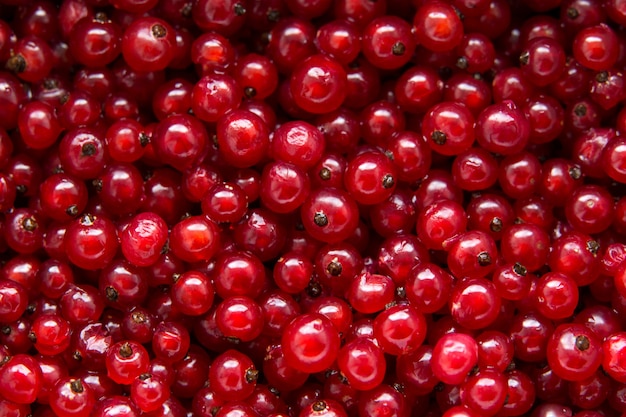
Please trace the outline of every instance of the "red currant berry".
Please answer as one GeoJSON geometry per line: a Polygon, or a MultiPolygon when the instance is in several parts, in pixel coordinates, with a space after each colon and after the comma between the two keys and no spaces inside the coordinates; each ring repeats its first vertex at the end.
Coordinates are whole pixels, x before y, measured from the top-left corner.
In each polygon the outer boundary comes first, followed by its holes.
{"type": "Polygon", "coordinates": [[[293,319],[285,329],[281,341],[286,363],[291,367],[301,372],[310,373],[320,372],[330,367],[336,359],[339,350],[340,340],[338,331],[329,319],[319,314],[304,314],[293,319]]]}

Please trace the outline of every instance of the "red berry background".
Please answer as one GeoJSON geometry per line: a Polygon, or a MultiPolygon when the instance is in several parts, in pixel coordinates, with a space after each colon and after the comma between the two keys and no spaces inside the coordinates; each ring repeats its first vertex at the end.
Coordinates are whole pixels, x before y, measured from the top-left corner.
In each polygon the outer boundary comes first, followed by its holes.
{"type": "Polygon", "coordinates": [[[626,0],[0,0],[0,417],[626,417],[626,0]]]}

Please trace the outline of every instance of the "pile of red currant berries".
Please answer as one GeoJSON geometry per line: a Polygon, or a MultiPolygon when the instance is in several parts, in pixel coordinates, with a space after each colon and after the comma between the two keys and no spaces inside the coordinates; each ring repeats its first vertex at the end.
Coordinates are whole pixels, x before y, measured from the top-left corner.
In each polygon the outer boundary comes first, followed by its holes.
{"type": "Polygon", "coordinates": [[[0,0],[0,417],[626,417],[626,0],[0,0]]]}

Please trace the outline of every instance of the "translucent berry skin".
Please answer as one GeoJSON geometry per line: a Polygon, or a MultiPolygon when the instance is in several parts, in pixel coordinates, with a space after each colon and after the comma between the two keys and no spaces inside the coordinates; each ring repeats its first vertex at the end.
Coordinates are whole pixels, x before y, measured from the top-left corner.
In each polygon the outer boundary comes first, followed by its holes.
{"type": "Polygon", "coordinates": [[[72,54],[79,63],[88,67],[103,67],[109,64],[117,58],[121,51],[121,40],[122,34],[119,26],[115,23],[108,21],[103,22],[86,18],[81,20],[75,25],[69,38],[69,49],[72,54]]]}
{"type": "Polygon", "coordinates": [[[308,58],[295,67],[291,75],[289,87],[294,100],[297,106],[310,113],[319,114],[335,110],[341,106],[346,96],[346,89],[347,77],[344,69],[338,62],[331,58],[321,55],[315,55],[308,58]]]}
{"type": "Polygon", "coordinates": [[[577,188],[570,196],[565,206],[565,214],[568,221],[579,231],[589,234],[595,234],[605,231],[611,224],[614,217],[614,202],[611,193],[602,187],[593,185],[586,185],[577,188]]]}
{"type": "Polygon", "coordinates": [[[23,141],[30,147],[34,149],[46,149],[53,145],[56,141],[63,129],[54,109],[50,104],[40,101],[33,101],[24,105],[18,115],[18,127],[23,141]]]}
{"type": "Polygon", "coordinates": [[[381,203],[391,196],[396,186],[396,176],[395,167],[392,162],[384,153],[376,151],[368,151],[360,154],[348,161],[348,165],[344,174],[344,184],[346,189],[357,202],[362,204],[369,205],[381,203]]]}
{"type": "Polygon", "coordinates": [[[159,409],[164,402],[170,397],[170,391],[164,381],[156,375],[148,374],[141,375],[133,381],[130,391],[130,397],[135,405],[144,412],[150,412],[159,409]]]}
{"type": "Polygon", "coordinates": [[[611,335],[604,340],[602,347],[603,354],[602,367],[605,372],[613,379],[622,383],[626,383],[626,368],[624,359],[626,354],[626,332],[618,332],[611,335]]]}
{"type": "Polygon", "coordinates": [[[306,405],[299,413],[298,417],[347,417],[347,414],[343,405],[339,402],[335,400],[329,399],[325,399],[317,401],[312,401],[311,404],[306,405]]]}
{"type": "Polygon", "coordinates": [[[479,278],[485,276],[494,269],[497,258],[497,249],[493,238],[485,232],[473,230],[462,234],[455,239],[445,248],[448,252],[447,257],[450,270],[454,276],[460,279],[465,277],[472,278],[479,278]]]}
{"type": "Polygon", "coordinates": [[[289,213],[299,208],[307,197],[310,191],[310,183],[308,175],[296,166],[282,161],[277,161],[266,165],[263,170],[261,181],[261,191],[260,196],[264,206],[276,213],[289,213]]]}
{"type": "Polygon", "coordinates": [[[495,321],[500,313],[501,300],[496,291],[494,284],[490,281],[483,278],[470,278],[457,283],[452,290],[449,302],[450,306],[450,313],[456,322],[462,326],[469,329],[479,329],[484,328],[495,321]]]}
{"type": "Polygon", "coordinates": [[[601,341],[595,333],[586,326],[579,324],[561,324],[554,331],[548,342],[547,349],[547,357],[548,363],[554,372],[562,378],[568,381],[581,381],[592,376],[602,363],[602,345],[601,341]]]}
{"type": "Polygon", "coordinates": [[[427,332],[427,324],[424,315],[408,304],[399,304],[388,308],[382,312],[378,314],[373,323],[375,337],[384,352],[388,354],[398,356],[410,353],[418,348],[424,342],[427,332]]]}
{"type": "Polygon", "coordinates": [[[87,189],[83,183],[68,175],[64,174],[54,174],[46,179],[40,186],[40,192],[41,204],[47,215],[58,221],[67,221],[73,219],[76,215],[81,214],[87,204],[87,189]]]}
{"type": "Polygon", "coordinates": [[[430,205],[420,212],[416,225],[416,231],[421,240],[428,249],[442,250],[446,241],[466,231],[467,223],[467,216],[462,206],[453,200],[440,200],[430,205]]]}
{"type": "Polygon", "coordinates": [[[54,314],[42,314],[35,319],[31,326],[31,333],[37,341],[33,344],[39,353],[52,356],[63,352],[70,346],[70,338],[72,330],[68,322],[58,315],[54,314]]]}
{"type": "Polygon", "coordinates": [[[240,0],[227,0],[218,2],[214,2],[210,0],[199,0],[194,2],[190,13],[195,24],[205,32],[214,31],[225,36],[229,36],[237,32],[244,25],[247,16],[246,11],[248,3],[240,0]]]}
{"type": "Polygon", "coordinates": [[[463,384],[461,388],[461,398],[464,404],[480,415],[489,416],[496,415],[501,409],[505,402],[507,395],[507,381],[506,377],[502,372],[491,369],[485,369],[469,377],[463,384]]]}
{"type": "Polygon", "coordinates": [[[441,101],[443,85],[442,81],[436,71],[432,68],[424,65],[410,67],[402,74],[396,83],[394,90],[395,95],[395,99],[402,110],[411,113],[418,114],[422,114],[441,101]]]}
{"type": "Polygon", "coordinates": [[[129,385],[140,375],[147,372],[150,363],[148,351],[141,345],[132,341],[121,341],[111,346],[106,356],[106,361],[107,375],[114,381],[119,384],[129,385]]]}
{"type": "Polygon", "coordinates": [[[73,417],[86,417],[90,416],[96,402],[96,394],[89,385],[82,383],[80,379],[70,377],[66,377],[58,381],[54,391],[51,395],[50,405],[53,411],[58,415],[63,415],[73,417]]]}
{"type": "Polygon", "coordinates": [[[15,73],[18,78],[28,82],[35,83],[43,80],[50,72],[54,63],[53,53],[46,41],[39,37],[34,35],[27,35],[20,38],[12,50],[12,56],[6,61],[6,68],[15,73]]]}
{"type": "Polygon", "coordinates": [[[573,42],[572,49],[573,54],[576,61],[585,67],[595,71],[603,71],[608,70],[614,65],[618,58],[619,41],[616,34],[610,27],[605,24],[601,24],[582,29],[576,35],[573,42]]]}
{"type": "Polygon", "coordinates": [[[386,370],[386,364],[383,352],[375,343],[366,338],[357,338],[342,347],[337,358],[337,363],[340,370],[347,379],[351,386],[360,391],[366,391],[374,388],[382,383],[386,370]]]}
{"type": "Polygon", "coordinates": [[[321,188],[311,192],[308,198],[304,201],[300,211],[302,222],[307,232],[313,237],[323,242],[330,243],[339,242],[346,239],[352,235],[357,228],[359,220],[358,214],[359,210],[357,205],[353,198],[346,192],[342,190],[331,188],[321,188]]]}
{"type": "Polygon", "coordinates": [[[575,281],[578,286],[588,285],[597,279],[600,273],[600,259],[598,256],[598,242],[588,235],[579,232],[571,231],[563,234],[552,242],[550,254],[548,258],[548,264],[553,272],[561,272],[567,274],[575,281]]]}
{"type": "Polygon", "coordinates": [[[8,360],[0,369],[0,383],[3,388],[2,394],[5,399],[14,403],[21,404],[30,404],[35,401],[42,382],[42,374],[38,363],[32,356],[25,354],[18,354],[11,356],[8,360]]]}
{"type": "Polygon", "coordinates": [[[104,133],[92,128],[82,127],[66,131],[59,144],[59,157],[64,171],[73,176],[79,179],[94,179],[101,174],[103,170],[108,157],[105,152],[104,133]]]}
{"type": "Polygon", "coordinates": [[[243,400],[252,394],[256,385],[256,380],[258,373],[254,368],[254,364],[250,358],[242,353],[231,349],[226,351],[215,358],[211,365],[209,372],[209,382],[213,390],[220,396],[228,401],[239,401],[243,400]]]}
{"type": "Polygon", "coordinates": [[[28,293],[20,284],[12,280],[1,279],[0,282],[0,322],[5,323],[10,323],[19,319],[26,310],[28,306],[28,293]]]}
{"type": "Polygon", "coordinates": [[[64,238],[64,245],[66,253],[69,259],[74,265],[87,270],[94,270],[103,268],[111,262],[117,252],[118,246],[118,239],[116,229],[112,221],[105,217],[86,214],[71,222],[66,230],[64,238]]]}
{"type": "Polygon", "coordinates": [[[361,46],[362,52],[366,59],[375,66],[382,69],[397,69],[408,63],[412,56],[415,49],[416,43],[409,24],[401,18],[394,16],[383,16],[372,20],[363,30],[362,35],[361,46]]]}
{"type": "Polygon", "coordinates": [[[470,371],[476,364],[478,360],[478,348],[476,342],[471,336],[460,333],[450,333],[442,336],[437,342],[433,349],[431,364],[433,372],[438,379],[447,384],[456,385],[464,381],[470,371]]]}
{"type": "Polygon", "coordinates": [[[475,139],[473,125],[474,127],[474,118],[471,112],[465,105],[454,102],[442,102],[430,108],[424,117],[422,124],[422,132],[429,144],[432,150],[444,155],[457,155],[471,147],[475,139]]]}
{"type": "Polygon", "coordinates": [[[626,164],[624,163],[626,152],[626,139],[618,137],[608,142],[602,153],[602,163],[605,173],[612,179],[621,183],[626,183],[626,164]]]}
{"type": "MultiPolygon", "coordinates": [[[[161,321],[155,328],[152,337],[152,350],[157,358],[167,364],[178,364],[189,355],[190,343],[190,334],[186,327],[178,321],[161,321]]],[[[140,356],[138,353],[136,356],[140,356]]]]}
{"type": "Polygon", "coordinates": [[[281,344],[270,345],[267,349],[267,353],[263,359],[263,374],[270,384],[280,390],[286,390],[290,391],[300,388],[308,378],[309,374],[304,372],[299,371],[288,365],[284,356],[281,344]]]}
{"type": "Polygon", "coordinates": [[[187,262],[192,262],[205,261],[210,259],[216,254],[220,247],[220,235],[218,227],[211,221],[202,216],[194,216],[185,219],[176,224],[172,229],[170,236],[170,248],[176,257],[187,262]]]}
{"type": "Polygon", "coordinates": [[[319,51],[332,57],[338,61],[341,65],[347,65],[356,59],[360,52],[361,48],[359,35],[360,31],[356,24],[350,21],[341,19],[337,19],[323,25],[318,29],[316,37],[316,46],[319,51]]]}
{"type": "Polygon", "coordinates": [[[261,117],[247,110],[238,109],[232,111],[219,119],[217,125],[217,137],[218,151],[225,161],[235,167],[242,168],[250,167],[260,162],[265,156],[270,144],[268,127],[261,117]]]}
{"type": "Polygon", "coordinates": [[[520,56],[520,63],[522,70],[529,80],[534,84],[541,87],[546,86],[558,80],[565,69],[566,55],[561,45],[558,41],[545,37],[531,40],[525,47],[520,56]]]}
{"type": "Polygon", "coordinates": [[[441,1],[427,2],[420,7],[414,17],[413,23],[415,30],[415,35],[418,43],[424,46],[429,50],[439,52],[452,50],[462,41],[463,35],[463,24],[452,6],[441,1]]]}
{"type": "Polygon", "coordinates": [[[171,288],[173,304],[184,314],[191,316],[199,316],[207,312],[213,304],[215,291],[210,279],[204,274],[198,271],[186,271],[177,278],[174,284],[171,288]]]}
{"type": "Polygon", "coordinates": [[[165,69],[174,57],[176,40],[174,29],[164,20],[152,17],[144,17],[136,20],[126,29],[122,38],[121,46],[122,54],[127,64],[133,69],[137,71],[156,71],[165,69]]]}
{"type": "Polygon", "coordinates": [[[481,147],[488,151],[504,155],[511,155],[522,151],[528,142],[530,133],[530,126],[523,112],[511,101],[504,101],[504,102],[492,105],[486,108],[477,119],[475,130],[476,140],[481,147]]]}
{"type": "Polygon", "coordinates": [[[263,311],[257,302],[250,298],[243,296],[235,296],[224,299],[217,307],[216,312],[216,318],[217,326],[226,337],[237,339],[246,342],[256,339],[263,330],[264,324],[264,320],[263,311]]]}
{"type": "Polygon", "coordinates": [[[550,240],[548,234],[543,229],[536,225],[532,224],[521,224],[519,225],[512,225],[505,229],[502,235],[501,244],[501,248],[502,256],[504,260],[511,263],[518,262],[524,266],[529,272],[533,272],[539,269],[546,263],[550,249],[550,240]]]}
{"type": "Polygon", "coordinates": [[[448,301],[453,281],[452,276],[446,271],[437,265],[427,262],[423,262],[413,268],[406,281],[405,288],[407,298],[413,307],[419,311],[426,314],[436,312],[445,306],[448,301]]]}
{"type": "Polygon", "coordinates": [[[330,367],[336,359],[340,345],[340,339],[338,331],[329,319],[319,314],[304,314],[293,319],[285,329],[281,341],[286,362],[291,367],[301,372],[310,373],[320,372],[330,367]]]}
{"type": "Polygon", "coordinates": [[[143,267],[153,265],[160,257],[163,249],[168,237],[168,230],[167,225],[163,219],[155,213],[149,212],[142,212],[133,217],[121,234],[120,239],[120,247],[125,258],[132,264],[136,266],[143,267]]]}
{"type": "Polygon", "coordinates": [[[395,286],[393,280],[389,277],[385,275],[363,272],[353,278],[351,283],[346,292],[346,298],[355,311],[366,314],[376,313],[384,309],[386,305],[393,301],[395,294],[395,286]]]}
{"type": "Polygon", "coordinates": [[[407,414],[410,407],[405,396],[392,386],[387,384],[382,384],[372,390],[367,391],[360,395],[357,407],[359,416],[363,416],[379,417],[391,415],[401,416],[407,414]]]}
{"type": "Polygon", "coordinates": [[[387,150],[391,152],[393,162],[396,168],[398,179],[410,183],[419,180],[425,177],[430,168],[432,161],[432,153],[430,147],[421,135],[411,131],[403,131],[396,134],[387,144],[387,150]]]}
{"type": "Polygon", "coordinates": [[[222,116],[238,107],[243,96],[242,89],[234,79],[228,75],[212,74],[213,75],[203,77],[194,85],[191,96],[192,102],[192,109],[196,117],[207,122],[217,122],[222,116]]]}
{"type": "Polygon", "coordinates": [[[159,122],[152,136],[151,143],[158,158],[162,161],[181,171],[183,171],[195,164],[204,156],[208,142],[208,135],[204,126],[197,118],[186,114],[174,114],[159,122]]]}

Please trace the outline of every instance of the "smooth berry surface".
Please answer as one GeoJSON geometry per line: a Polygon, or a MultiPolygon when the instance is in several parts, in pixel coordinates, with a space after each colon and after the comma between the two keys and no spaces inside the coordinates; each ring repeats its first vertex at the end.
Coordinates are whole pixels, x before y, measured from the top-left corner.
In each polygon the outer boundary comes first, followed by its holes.
{"type": "Polygon", "coordinates": [[[626,165],[626,0],[0,0],[0,417],[626,417],[626,165]]]}

